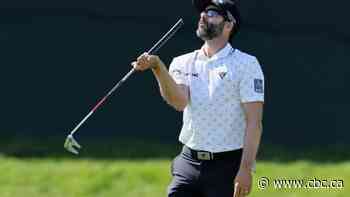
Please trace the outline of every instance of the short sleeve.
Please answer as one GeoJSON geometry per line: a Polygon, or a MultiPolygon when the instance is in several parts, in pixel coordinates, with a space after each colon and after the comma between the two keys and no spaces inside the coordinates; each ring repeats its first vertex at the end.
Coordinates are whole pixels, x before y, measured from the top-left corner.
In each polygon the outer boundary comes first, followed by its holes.
{"type": "Polygon", "coordinates": [[[169,67],[169,73],[175,81],[178,84],[182,84],[187,86],[189,85],[188,78],[188,73],[187,68],[186,61],[180,60],[182,59],[174,58],[171,63],[169,67]]]}
{"type": "Polygon", "coordinates": [[[241,79],[239,83],[239,87],[240,97],[242,103],[253,102],[264,102],[264,76],[260,65],[256,58],[254,58],[254,59],[250,61],[242,68],[241,79]]]}

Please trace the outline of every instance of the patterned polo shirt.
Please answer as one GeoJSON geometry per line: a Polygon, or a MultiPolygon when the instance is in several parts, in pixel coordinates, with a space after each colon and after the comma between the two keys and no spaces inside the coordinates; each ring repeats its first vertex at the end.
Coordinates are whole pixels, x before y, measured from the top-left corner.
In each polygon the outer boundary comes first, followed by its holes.
{"type": "Polygon", "coordinates": [[[190,97],[188,105],[185,108],[183,114],[183,124],[179,138],[180,142],[195,150],[201,150],[213,152],[221,152],[235,150],[243,147],[246,124],[246,119],[242,103],[264,101],[264,77],[260,65],[255,57],[235,49],[228,43],[225,47],[209,58],[204,53],[202,49],[174,58],[170,65],[169,72],[177,84],[182,84],[189,87],[190,97]]]}

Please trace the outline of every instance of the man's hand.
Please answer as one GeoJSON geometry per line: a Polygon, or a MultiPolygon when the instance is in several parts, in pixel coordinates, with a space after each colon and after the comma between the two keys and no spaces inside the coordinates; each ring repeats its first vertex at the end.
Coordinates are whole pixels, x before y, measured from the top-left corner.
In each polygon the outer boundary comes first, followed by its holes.
{"type": "Polygon", "coordinates": [[[248,169],[240,168],[240,169],[237,174],[234,182],[235,186],[234,184],[235,189],[233,197],[242,197],[246,196],[250,193],[252,186],[252,173],[250,169],[248,169]]]}
{"type": "Polygon", "coordinates": [[[134,62],[133,61],[131,65],[133,66],[135,70],[142,71],[146,70],[150,68],[156,68],[160,66],[161,62],[160,58],[158,56],[154,55],[149,55],[148,53],[144,53],[137,58],[137,61],[134,62]]]}

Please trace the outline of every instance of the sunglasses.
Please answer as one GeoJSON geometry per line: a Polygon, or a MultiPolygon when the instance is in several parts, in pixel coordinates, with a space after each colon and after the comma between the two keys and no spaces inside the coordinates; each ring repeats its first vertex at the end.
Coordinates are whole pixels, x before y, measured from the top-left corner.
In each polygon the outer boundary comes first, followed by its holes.
{"type": "Polygon", "coordinates": [[[211,9],[203,11],[208,17],[213,17],[222,16],[218,11],[211,9]]]}
{"type": "Polygon", "coordinates": [[[224,15],[220,12],[216,10],[212,9],[210,9],[202,11],[208,16],[206,17],[211,17],[209,18],[214,17],[221,16],[227,21],[231,21],[235,22],[235,20],[231,17],[232,18],[228,17],[230,16],[224,15]]]}

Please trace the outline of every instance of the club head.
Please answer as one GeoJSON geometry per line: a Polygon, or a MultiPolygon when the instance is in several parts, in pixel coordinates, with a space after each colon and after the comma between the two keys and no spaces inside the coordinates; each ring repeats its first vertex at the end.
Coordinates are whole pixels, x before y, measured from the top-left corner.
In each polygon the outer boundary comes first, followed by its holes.
{"type": "Polygon", "coordinates": [[[81,147],[71,134],[69,135],[68,135],[64,144],[64,148],[70,152],[77,155],[78,154],[79,154],[78,150],[76,150],[81,148],[81,147]]]}

